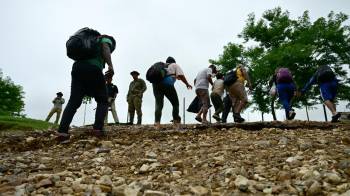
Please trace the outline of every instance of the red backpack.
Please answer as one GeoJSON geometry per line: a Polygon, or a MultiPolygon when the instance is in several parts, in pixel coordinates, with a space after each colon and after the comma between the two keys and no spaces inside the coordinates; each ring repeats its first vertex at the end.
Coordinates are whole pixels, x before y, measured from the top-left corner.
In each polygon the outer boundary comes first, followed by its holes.
{"type": "Polygon", "coordinates": [[[293,81],[293,77],[289,69],[287,68],[280,68],[277,72],[276,79],[277,83],[288,83],[293,81]]]}

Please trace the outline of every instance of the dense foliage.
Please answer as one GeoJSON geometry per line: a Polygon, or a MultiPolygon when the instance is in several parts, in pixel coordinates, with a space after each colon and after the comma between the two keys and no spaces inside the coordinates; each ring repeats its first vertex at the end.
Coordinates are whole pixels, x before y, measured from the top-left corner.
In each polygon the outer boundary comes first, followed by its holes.
{"type": "Polygon", "coordinates": [[[22,87],[19,85],[14,84],[10,78],[8,77],[4,77],[0,69],[0,115],[12,115],[19,116],[24,109],[24,100],[23,102],[24,97],[24,93],[22,87]]]}
{"type": "MultiPolygon", "coordinates": [[[[287,67],[292,71],[296,84],[300,89],[304,86],[320,65],[330,65],[335,72],[340,83],[338,99],[350,101],[350,87],[346,69],[349,68],[350,60],[350,26],[344,25],[344,23],[349,17],[342,13],[336,14],[332,12],[325,18],[323,17],[319,18],[313,22],[310,19],[308,11],[305,11],[302,16],[296,19],[291,19],[288,11],[284,11],[280,8],[265,11],[261,19],[256,20],[254,14],[249,15],[245,26],[239,37],[245,40],[239,44],[230,43],[224,47],[223,54],[216,60],[210,60],[210,62],[220,65],[224,71],[231,69],[239,62],[245,64],[250,70],[250,74],[254,83],[253,103],[255,109],[265,113],[271,112],[273,105],[271,106],[272,99],[268,92],[269,90],[268,83],[276,68],[279,67],[287,67]]],[[[296,107],[311,106],[321,102],[318,88],[313,88],[310,92],[294,101],[296,107]]]]}

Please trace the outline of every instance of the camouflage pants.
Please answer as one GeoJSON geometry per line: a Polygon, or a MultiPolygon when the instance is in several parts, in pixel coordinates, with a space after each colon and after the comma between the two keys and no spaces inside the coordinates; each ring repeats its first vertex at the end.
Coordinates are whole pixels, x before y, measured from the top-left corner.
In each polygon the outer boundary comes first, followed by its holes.
{"type": "Polygon", "coordinates": [[[138,118],[138,124],[142,123],[141,122],[142,116],[142,112],[141,108],[142,104],[142,98],[137,96],[133,96],[135,97],[131,97],[128,101],[128,110],[131,124],[132,123],[133,123],[134,116],[136,111],[138,118]]]}

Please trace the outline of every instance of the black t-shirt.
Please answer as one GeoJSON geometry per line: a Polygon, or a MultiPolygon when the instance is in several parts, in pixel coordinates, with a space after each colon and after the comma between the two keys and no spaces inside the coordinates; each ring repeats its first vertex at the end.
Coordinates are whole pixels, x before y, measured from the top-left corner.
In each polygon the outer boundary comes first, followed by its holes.
{"type": "Polygon", "coordinates": [[[118,93],[118,89],[117,86],[111,83],[112,84],[107,84],[106,87],[107,87],[107,91],[108,97],[112,97],[115,98],[118,93]]]}

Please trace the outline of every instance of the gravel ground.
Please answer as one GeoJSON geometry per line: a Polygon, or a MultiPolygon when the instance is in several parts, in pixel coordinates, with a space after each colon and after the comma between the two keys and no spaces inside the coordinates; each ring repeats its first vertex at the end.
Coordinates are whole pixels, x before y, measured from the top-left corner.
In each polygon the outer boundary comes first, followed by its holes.
{"type": "Polygon", "coordinates": [[[111,125],[107,127],[107,137],[100,139],[95,138],[87,134],[90,127],[76,128],[71,131],[72,137],[68,144],[56,144],[53,130],[29,132],[3,132],[0,136],[0,195],[145,195],[150,196],[173,195],[350,195],[350,124],[334,124],[315,122],[292,121],[294,122],[275,122],[214,125],[210,126],[192,125],[184,126],[182,130],[173,130],[168,124],[160,131],[155,131],[152,126],[115,126],[111,125]]]}

